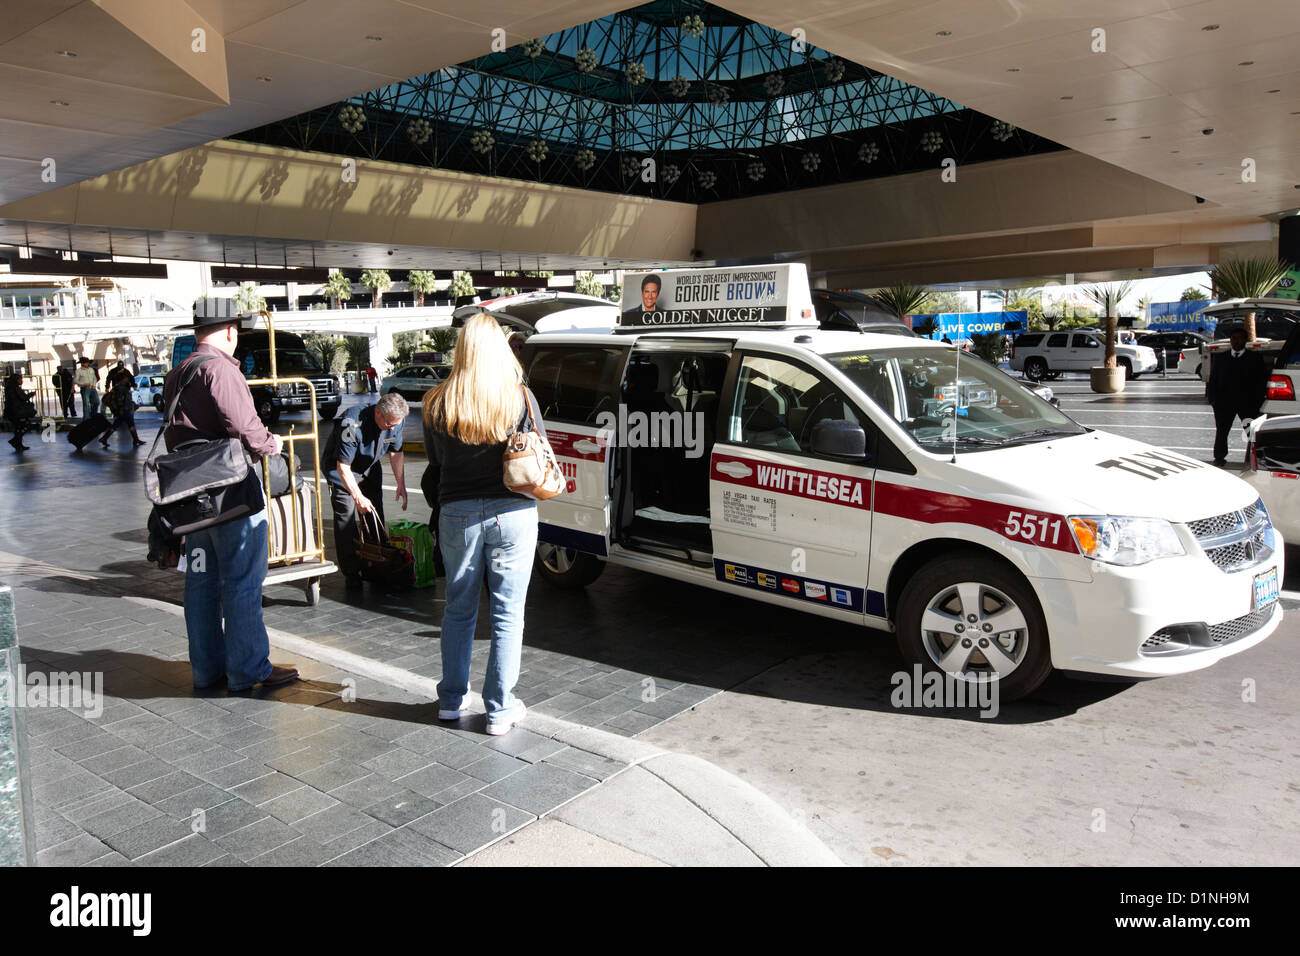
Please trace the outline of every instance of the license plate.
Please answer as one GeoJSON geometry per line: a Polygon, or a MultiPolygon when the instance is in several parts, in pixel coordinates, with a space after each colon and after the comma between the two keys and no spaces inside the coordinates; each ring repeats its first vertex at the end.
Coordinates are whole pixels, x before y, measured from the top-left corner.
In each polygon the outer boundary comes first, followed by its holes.
{"type": "Polygon", "coordinates": [[[1278,572],[1275,567],[1269,571],[1255,575],[1253,582],[1253,593],[1252,610],[1260,610],[1268,607],[1278,600],[1279,592],[1278,572]]]}

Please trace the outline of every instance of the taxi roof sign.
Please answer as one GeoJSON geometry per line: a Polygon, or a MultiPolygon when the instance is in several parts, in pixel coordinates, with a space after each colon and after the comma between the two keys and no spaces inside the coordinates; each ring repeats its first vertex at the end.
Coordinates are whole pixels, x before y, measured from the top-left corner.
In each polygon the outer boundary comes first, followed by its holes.
{"type": "Polygon", "coordinates": [[[691,328],[816,326],[805,266],[801,262],[768,265],[714,268],[695,268],[629,273],[624,275],[618,329],[624,331],[691,328]]]}

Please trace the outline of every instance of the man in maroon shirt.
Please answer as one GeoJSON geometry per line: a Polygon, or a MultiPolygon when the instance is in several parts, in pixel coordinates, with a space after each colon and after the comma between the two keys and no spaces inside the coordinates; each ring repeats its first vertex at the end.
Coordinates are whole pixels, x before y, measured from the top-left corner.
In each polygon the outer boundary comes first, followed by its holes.
{"type": "MultiPolygon", "coordinates": [[[[225,681],[231,692],[245,691],[257,684],[272,686],[298,679],[298,670],[269,662],[269,641],[261,609],[262,587],[268,568],[267,518],[265,509],[253,516],[228,521],[185,536],[186,573],[184,607],[194,688],[211,688],[225,681]]],[[[280,454],[283,440],[269,431],[258,418],[248,386],[234,355],[240,322],[236,316],[209,313],[213,305],[201,300],[195,307],[192,327],[198,343],[194,353],[167,375],[163,388],[164,409],[169,406],[194,356],[208,355],[183,391],[163,437],[170,451],[189,441],[238,437],[254,457],[280,454]]]]}

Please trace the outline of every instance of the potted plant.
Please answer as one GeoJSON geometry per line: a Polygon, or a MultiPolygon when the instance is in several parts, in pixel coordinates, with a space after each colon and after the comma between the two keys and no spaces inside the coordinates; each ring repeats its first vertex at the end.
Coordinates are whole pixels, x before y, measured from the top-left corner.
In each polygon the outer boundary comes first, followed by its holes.
{"type": "MultiPolygon", "coordinates": [[[[1212,286],[1220,299],[1243,298],[1255,298],[1269,295],[1291,268],[1286,263],[1267,257],[1253,257],[1244,259],[1226,261],[1214,267],[1209,273],[1212,286]]],[[[1256,316],[1253,310],[1244,315],[1243,325],[1249,343],[1256,340],[1256,316]]]]}
{"type": "Polygon", "coordinates": [[[382,300],[382,294],[390,288],[393,284],[389,273],[384,270],[367,269],[363,273],[360,280],[362,286],[372,291],[372,307],[376,308],[380,307],[382,300]]]}
{"type": "Polygon", "coordinates": [[[873,297],[887,310],[891,312],[901,320],[918,311],[921,305],[929,294],[925,287],[899,283],[888,287],[880,289],[873,293],[873,297]]]}
{"type": "Polygon", "coordinates": [[[333,300],[333,306],[336,310],[342,307],[341,302],[349,300],[352,296],[352,282],[341,272],[337,271],[330,274],[322,289],[326,296],[333,300]]]}
{"type": "Polygon", "coordinates": [[[1116,353],[1116,326],[1120,303],[1132,292],[1133,284],[1129,281],[1106,283],[1085,287],[1082,292],[1096,304],[1104,319],[1105,348],[1103,365],[1090,368],[1090,382],[1092,390],[1099,393],[1117,393],[1123,391],[1125,383],[1125,369],[1117,364],[1116,353]]]}
{"type": "Polygon", "coordinates": [[[413,293],[415,297],[415,306],[421,308],[424,304],[424,296],[435,291],[435,272],[424,270],[412,270],[408,276],[408,287],[413,293]]]}
{"type": "Polygon", "coordinates": [[[359,336],[347,336],[345,346],[348,356],[348,364],[356,373],[352,388],[353,394],[364,394],[368,392],[368,384],[365,374],[365,370],[369,364],[370,358],[369,340],[365,337],[359,336]]]}

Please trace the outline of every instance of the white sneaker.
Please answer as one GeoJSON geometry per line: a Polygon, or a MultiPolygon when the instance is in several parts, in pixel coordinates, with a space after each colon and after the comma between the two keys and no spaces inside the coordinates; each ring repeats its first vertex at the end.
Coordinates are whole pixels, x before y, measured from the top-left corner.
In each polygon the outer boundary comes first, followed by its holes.
{"type": "Polygon", "coordinates": [[[440,709],[438,713],[438,719],[441,721],[456,721],[460,719],[462,710],[468,706],[470,697],[470,692],[468,688],[462,700],[461,708],[454,710],[440,709]]]}
{"type": "Polygon", "coordinates": [[[511,716],[495,720],[489,719],[486,728],[487,735],[499,736],[508,733],[511,728],[525,719],[527,715],[527,709],[522,702],[516,701],[511,716]]]}

